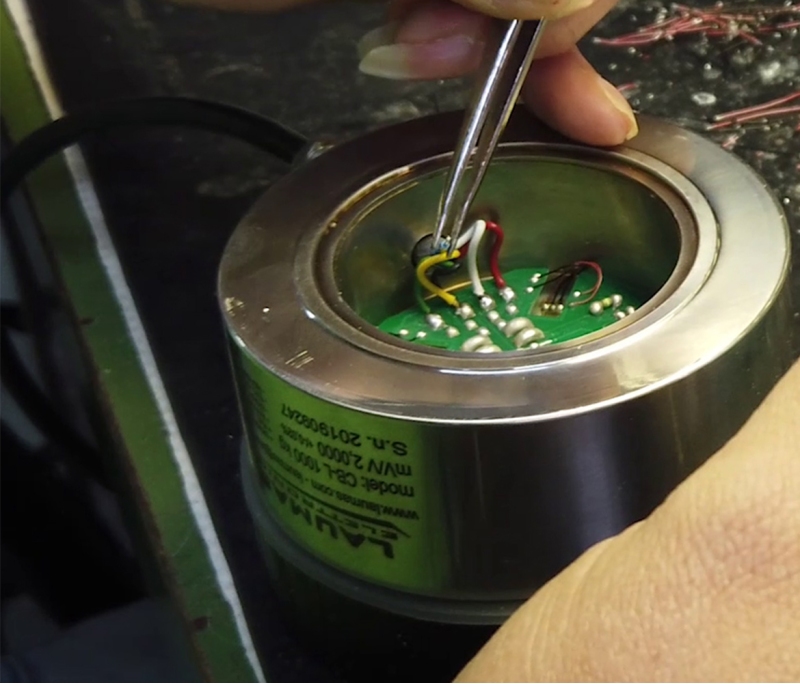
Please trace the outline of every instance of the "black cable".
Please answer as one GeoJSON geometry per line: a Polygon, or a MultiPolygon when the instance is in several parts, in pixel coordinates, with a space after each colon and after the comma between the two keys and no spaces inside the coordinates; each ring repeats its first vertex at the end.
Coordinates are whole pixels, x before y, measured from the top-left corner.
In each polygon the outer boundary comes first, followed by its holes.
{"type": "Polygon", "coordinates": [[[0,181],[0,203],[4,204],[22,180],[48,158],[77,143],[87,134],[118,127],[137,126],[174,126],[200,129],[223,134],[241,140],[265,151],[288,164],[309,144],[304,137],[267,118],[240,108],[214,102],[176,97],[159,97],[118,101],[100,105],[68,115],[40,128],[16,145],[3,162],[2,177],[0,181]]]}
{"type": "MultiPolygon", "coordinates": [[[[226,135],[250,144],[289,164],[307,147],[308,141],[302,136],[269,119],[243,109],[215,102],[175,97],[155,97],[111,102],[65,116],[35,131],[16,145],[3,161],[0,182],[0,205],[5,206],[8,199],[25,177],[50,157],[77,143],[88,134],[119,127],[170,126],[199,129],[226,135]]],[[[27,371],[18,356],[5,326],[0,334],[0,368],[3,383],[31,420],[49,439],[71,453],[82,450],[94,456],[96,450],[63,420],[27,371]]]]}

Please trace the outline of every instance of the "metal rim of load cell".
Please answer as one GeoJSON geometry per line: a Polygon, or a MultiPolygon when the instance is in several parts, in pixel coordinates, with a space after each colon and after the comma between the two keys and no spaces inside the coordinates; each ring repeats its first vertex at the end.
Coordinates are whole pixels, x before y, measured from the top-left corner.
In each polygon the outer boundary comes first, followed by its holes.
{"type": "Polygon", "coordinates": [[[789,266],[788,231],[781,209],[762,182],[747,166],[703,138],[667,123],[642,118],[639,136],[625,147],[605,152],[571,144],[522,116],[512,119],[501,154],[507,159],[517,155],[561,155],[635,175],[673,210],[684,241],[675,271],[660,292],[632,318],[597,336],[534,353],[487,356],[442,354],[391,339],[363,323],[337,296],[333,274],[336,243],[353,217],[382,195],[398,191],[421,174],[445,166],[457,115],[440,115],[376,132],[323,153],[280,181],[260,200],[230,240],[220,271],[220,294],[228,327],[237,343],[273,373],[293,385],[333,404],[374,414],[431,423],[498,423],[529,422],[582,413],[625,401],[680,380],[724,355],[745,338],[783,291],[789,266]],[[613,376],[613,391],[607,383],[592,383],[591,378],[613,376]]]}

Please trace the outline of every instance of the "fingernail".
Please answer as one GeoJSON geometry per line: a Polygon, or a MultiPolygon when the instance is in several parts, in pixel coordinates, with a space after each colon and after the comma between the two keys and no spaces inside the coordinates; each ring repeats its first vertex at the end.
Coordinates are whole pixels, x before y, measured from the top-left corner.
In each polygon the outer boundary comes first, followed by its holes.
{"type": "Polygon", "coordinates": [[[374,48],[364,55],[359,65],[359,70],[365,74],[382,78],[398,80],[404,80],[413,78],[413,73],[411,62],[410,45],[387,45],[374,48]]]}
{"type": "Polygon", "coordinates": [[[401,43],[376,47],[367,53],[360,62],[359,69],[364,74],[392,80],[405,80],[446,77],[454,72],[463,73],[466,69],[465,65],[472,66],[478,45],[471,36],[455,36],[427,43],[415,44],[401,43]]]}
{"type": "Polygon", "coordinates": [[[601,85],[606,96],[609,101],[619,112],[625,116],[628,126],[625,136],[626,141],[630,140],[638,134],[639,130],[637,121],[634,113],[630,105],[626,99],[613,84],[605,80],[601,80],[601,85]]]}
{"type": "Polygon", "coordinates": [[[397,22],[393,22],[372,30],[365,34],[360,40],[357,47],[359,56],[362,59],[371,51],[376,48],[392,44],[394,41],[398,26],[397,22]]]}

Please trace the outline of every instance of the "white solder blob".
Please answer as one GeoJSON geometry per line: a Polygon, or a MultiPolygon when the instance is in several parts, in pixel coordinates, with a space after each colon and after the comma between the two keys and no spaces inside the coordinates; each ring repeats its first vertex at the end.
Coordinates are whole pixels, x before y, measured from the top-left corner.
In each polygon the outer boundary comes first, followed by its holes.
{"type": "Polygon", "coordinates": [[[598,316],[602,315],[604,311],[604,307],[601,301],[593,301],[589,307],[589,312],[594,316],[598,316]]]}
{"type": "Polygon", "coordinates": [[[465,320],[470,319],[475,317],[475,313],[471,306],[467,304],[462,304],[457,308],[456,312],[458,316],[465,320]]]}
{"type": "Polygon", "coordinates": [[[498,346],[490,343],[477,348],[474,352],[481,353],[493,353],[502,352],[502,349],[498,346]]]}
{"type": "Polygon", "coordinates": [[[431,313],[426,316],[426,321],[431,328],[435,331],[441,330],[445,325],[444,320],[440,314],[431,313]]]}
{"type": "Polygon", "coordinates": [[[536,342],[544,338],[544,333],[540,330],[534,327],[530,327],[523,330],[514,337],[514,343],[517,348],[523,348],[529,346],[531,343],[536,342]]]}
{"type": "Polygon", "coordinates": [[[516,294],[512,288],[506,286],[499,291],[501,297],[506,303],[510,303],[512,301],[516,298],[516,294]]]}
{"type": "Polygon", "coordinates": [[[461,345],[461,350],[465,352],[473,352],[484,346],[491,344],[487,337],[479,334],[468,339],[461,345]]]}
{"type": "Polygon", "coordinates": [[[515,318],[508,322],[504,330],[505,335],[509,338],[513,338],[519,333],[526,329],[533,328],[534,326],[532,322],[528,319],[523,317],[515,318]]]}

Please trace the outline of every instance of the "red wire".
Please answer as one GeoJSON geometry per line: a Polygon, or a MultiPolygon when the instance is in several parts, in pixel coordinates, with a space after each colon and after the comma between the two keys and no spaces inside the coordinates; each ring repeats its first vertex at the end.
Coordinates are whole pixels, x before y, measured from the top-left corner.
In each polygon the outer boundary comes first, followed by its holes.
{"type": "Polygon", "coordinates": [[[490,269],[494,280],[497,287],[501,289],[507,287],[507,284],[501,273],[499,265],[499,256],[504,240],[504,232],[500,226],[494,222],[486,221],[486,229],[492,233],[495,238],[490,255],[490,269]]]}
{"type": "Polygon", "coordinates": [[[573,303],[570,306],[576,306],[585,304],[591,302],[597,295],[603,283],[603,275],[602,268],[596,262],[588,261],[577,261],[574,265],[590,268],[596,272],[597,276],[597,282],[588,296],[581,300],[573,303]]]}

